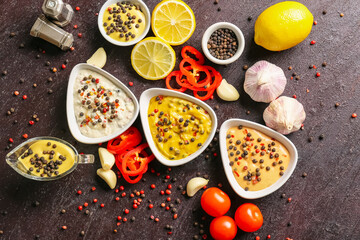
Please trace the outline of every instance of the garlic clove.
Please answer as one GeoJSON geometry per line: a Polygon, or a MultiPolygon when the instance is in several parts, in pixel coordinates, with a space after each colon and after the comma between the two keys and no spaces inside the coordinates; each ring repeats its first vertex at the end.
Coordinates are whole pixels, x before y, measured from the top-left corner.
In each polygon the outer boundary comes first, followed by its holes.
{"type": "Polygon", "coordinates": [[[299,130],[306,117],[306,113],[305,112],[302,104],[295,99],[289,97],[283,96],[271,102],[269,106],[264,110],[263,117],[266,125],[271,128],[285,135],[299,130]]]}
{"type": "Polygon", "coordinates": [[[216,88],[217,94],[222,100],[227,101],[235,101],[239,99],[240,95],[239,93],[234,86],[228,83],[227,82],[224,78],[221,83],[217,89],[216,88]]]}
{"type": "Polygon", "coordinates": [[[101,164],[103,169],[106,170],[110,170],[114,164],[115,162],[115,158],[113,154],[111,153],[105,148],[100,147],[98,150],[99,155],[101,164]]]}
{"type": "Polygon", "coordinates": [[[99,168],[97,171],[97,175],[103,179],[109,186],[112,189],[114,189],[116,185],[117,181],[117,178],[115,172],[111,170],[106,170],[102,168],[99,168]]]}
{"type": "Polygon", "coordinates": [[[93,65],[100,68],[103,68],[106,63],[107,59],[107,56],[105,51],[102,47],[98,49],[87,61],[88,64],[93,65]]]}
{"type": "Polygon", "coordinates": [[[266,61],[258,61],[246,71],[245,77],[244,88],[245,92],[255,101],[268,103],[274,100],[283,93],[287,82],[286,76],[281,68],[273,64],[266,61]]]}
{"type": "Polygon", "coordinates": [[[208,184],[209,180],[200,177],[197,177],[190,179],[187,185],[187,194],[189,197],[193,197],[199,190],[208,184]]]}

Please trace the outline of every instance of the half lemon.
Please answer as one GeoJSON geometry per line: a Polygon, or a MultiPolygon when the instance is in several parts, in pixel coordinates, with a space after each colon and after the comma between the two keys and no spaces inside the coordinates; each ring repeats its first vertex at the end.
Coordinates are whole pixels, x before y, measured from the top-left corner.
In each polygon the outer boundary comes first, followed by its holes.
{"type": "Polygon", "coordinates": [[[165,78],[173,69],[175,65],[176,57],[175,52],[171,46],[159,38],[155,37],[149,37],[136,44],[132,51],[131,56],[131,63],[135,71],[141,76],[146,79],[151,80],[157,80],[165,78]]]}
{"type": "Polygon", "coordinates": [[[178,0],[165,0],[157,4],[152,13],[152,17],[151,22],[152,29],[155,35],[171,45],[180,45],[187,41],[190,38],[194,31],[196,26],[195,16],[192,10],[187,4],[182,1],[178,0]]]}

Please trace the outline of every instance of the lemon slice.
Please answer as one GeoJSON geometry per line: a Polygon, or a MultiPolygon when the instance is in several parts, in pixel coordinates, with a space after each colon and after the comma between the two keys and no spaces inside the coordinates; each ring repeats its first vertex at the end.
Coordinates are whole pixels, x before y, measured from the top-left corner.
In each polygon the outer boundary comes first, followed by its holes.
{"type": "Polygon", "coordinates": [[[131,56],[131,63],[135,71],[141,76],[146,79],[151,80],[157,80],[165,78],[173,69],[175,65],[176,57],[175,52],[171,46],[159,38],[155,37],[149,37],[136,44],[132,51],[131,56]]]}
{"type": "Polygon", "coordinates": [[[187,41],[190,38],[194,31],[196,26],[195,16],[192,10],[187,4],[182,1],[176,0],[164,0],[157,5],[154,9],[152,15],[152,19],[151,23],[152,29],[155,35],[171,45],[180,45],[187,41]]]}

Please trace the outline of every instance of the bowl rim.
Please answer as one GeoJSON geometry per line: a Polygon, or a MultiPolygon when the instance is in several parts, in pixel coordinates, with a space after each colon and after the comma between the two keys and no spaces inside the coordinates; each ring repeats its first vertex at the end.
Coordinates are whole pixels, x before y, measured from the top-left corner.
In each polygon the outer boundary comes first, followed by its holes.
{"type": "Polygon", "coordinates": [[[222,161],[223,167],[228,181],[235,192],[241,197],[247,199],[255,199],[264,197],[274,192],[280,188],[289,179],[296,167],[298,159],[298,154],[297,150],[295,146],[288,138],[281,134],[263,125],[250,121],[242,119],[233,118],[225,121],[222,125],[219,132],[220,150],[222,161]],[[237,182],[232,171],[232,169],[229,163],[229,159],[226,144],[226,135],[229,128],[241,125],[246,127],[250,127],[276,139],[278,141],[282,143],[288,150],[290,154],[290,160],[288,168],[285,170],[284,175],[280,178],[272,185],[264,189],[256,191],[245,191],[237,182]]]}
{"type": "Polygon", "coordinates": [[[146,21],[145,29],[143,33],[137,38],[131,41],[125,42],[121,42],[114,39],[113,39],[107,35],[103,27],[103,16],[105,11],[107,7],[115,3],[119,2],[119,0],[107,0],[102,6],[100,10],[99,9],[98,22],[98,27],[101,34],[107,41],[115,45],[120,46],[130,46],[135,44],[142,40],[144,38],[145,38],[148,33],[150,28],[151,16],[149,9],[145,3],[141,0],[126,0],[129,2],[139,5],[142,12],[144,13],[146,21]]]}
{"type": "Polygon", "coordinates": [[[121,134],[129,128],[135,121],[139,113],[139,104],[137,99],[128,87],[117,78],[111,74],[104,70],[92,65],[85,63],[80,63],[74,66],[70,74],[68,84],[66,102],[66,106],[67,120],[70,131],[73,137],[78,141],[85,144],[96,144],[105,142],[110,140],[116,137],[121,134]],[[87,137],[81,133],[76,120],[74,106],[73,101],[74,103],[73,95],[74,91],[73,87],[77,76],[79,71],[84,69],[87,69],[101,75],[118,87],[124,91],[132,100],[134,104],[134,114],[128,123],[122,128],[109,135],[101,137],[95,138],[87,137]]]}
{"type": "Polygon", "coordinates": [[[217,125],[217,118],[215,113],[213,109],[208,105],[202,101],[191,96],[183,93],[171,90],[160,88],[150,88],[143,92],[140,97],[140,114],[143,131],[150,148],[158,161],[164,165],[170,167],[179,166],[187,163],[193,160],[199,156],[207,147],[211,142],[216,133],[217,125]],[[158,95],[169,96],[181,98],[197,104],[206,110],[209,114],[212,120],[212,128],[210,133],[207,139],[203,145],[195,152],[185,158],[177,160],[169,160],[162,155],[158,150],[150,131],[149,123],[148,118],[148,111],[150,99],[158,95]]]}
{"type": "Polygon", "coordinates": [[[216,64],[222,65],[226,65],[232,63],[238,59],[242,54],[244,50],[245,46],[245,41],[244,36],[241,30],[235,25],[229,22],[218,22],[207,28],[207,29],[204,33],[202,39],[202,49],[206,57],[212,62],[216,64]],[[235,54],[230,58],[225,60],[221,60],[216,58],[211,55],[207,47],[207,44],[208,40],[213,32],[222,28],[227,28],[233,31],[235,34],[237,38],[238,42],[238,48],[235,54]]]}

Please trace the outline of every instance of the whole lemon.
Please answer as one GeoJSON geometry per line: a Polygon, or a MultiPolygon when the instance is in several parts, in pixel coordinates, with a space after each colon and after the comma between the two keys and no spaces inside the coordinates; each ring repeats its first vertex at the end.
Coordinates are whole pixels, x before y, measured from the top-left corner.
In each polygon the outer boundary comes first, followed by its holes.
{"type": "Polygon", "coordinates": [[[308,36],[311,31],[313,23],[313,15],[303,4],[293,1],[285,1],[273,5],[263,11],[257,19],[255,25],[255,35],[254,37],[255,43],[271,51],[280,51],[288,49],[300,43],[308,36]]]}

